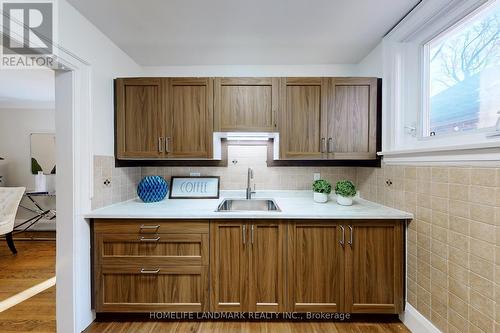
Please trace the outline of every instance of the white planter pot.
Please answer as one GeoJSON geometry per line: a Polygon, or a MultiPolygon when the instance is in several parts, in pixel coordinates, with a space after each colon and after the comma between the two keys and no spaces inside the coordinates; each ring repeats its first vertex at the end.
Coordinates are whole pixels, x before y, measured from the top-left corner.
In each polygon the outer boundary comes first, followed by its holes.
{"type": "Polygon", "coordinates": [[[315,202],[322,203],[326,203],[328,200],[328,194],[322,193],[320,193],[314,192],[314,197],[313,197],[315,202]]]}
{"type": "Polygon", "coordinates": [[[353,203],[353,198],[351,197],[346,197],[339,195],[337,195],[337,202],[339,205],[348,206],[352,205],[353,203]]]}

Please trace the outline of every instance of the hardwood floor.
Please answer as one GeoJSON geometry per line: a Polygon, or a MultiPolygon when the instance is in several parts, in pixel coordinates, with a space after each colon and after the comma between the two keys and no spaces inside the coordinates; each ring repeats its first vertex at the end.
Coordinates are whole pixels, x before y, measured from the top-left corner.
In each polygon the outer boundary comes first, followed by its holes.
{"type": "Polygon", "coordinates": [[[49,333],[56,332],[56,318],[55,295],[55,287],[52,287],[41,293],[36,295],[21,303],[0,313],[0,332],[4,333],[21,332],[26,332],[49,333]]]}
{"type": "Polygon", "coordinates": [[[322,322],[216,322],[197,322],[183,321],[181,322],[95,322],[84,331],[84,333],[154,333],[217,333],[221,332],[236,333],[301,333],[305,332],[310,333],[404,333],[410,332],[401,322],[379,323],[357,322],[342,323],[322,322]]]}
{"type": "Polygon", "coordinates": [[[18,255],[12,255],[6,243],[5,239],[0,239],[0,301],[12,296],[52,277],[55,275],[55,253],[56,245],[54,241],[16,241],[16,235],[13,240],[18,251],[18,255]]]}
{"type": "MultiPolygon", "coordinates": [[[[8,248],[5,239],[0,239],[0,302],[51,278],[55,275],[55,253],[56,245],[54,241],[16,241],[16,235],[14,240],[18,253],[14,257],[8,248]]],[[[56,326],[55,287],[52,287],[0,313],[0,332],[4,333],[17,332],[56,332],[56,326]]],[[[43,237],[51,234],[43,232],[43,237]]],[[[19,235],[18,237],[31,236],[29,235],[19,235]]],[[[42,233],[34,235],[42,237],[42,233]]]]}

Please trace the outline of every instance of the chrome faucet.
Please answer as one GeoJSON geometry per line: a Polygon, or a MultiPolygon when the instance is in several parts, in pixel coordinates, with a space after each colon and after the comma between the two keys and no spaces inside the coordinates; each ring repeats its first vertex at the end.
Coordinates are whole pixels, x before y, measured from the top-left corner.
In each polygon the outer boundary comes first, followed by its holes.
{"type": "Polygon", "coordinates": [[[253,194],[256,192],[251,190],[251,179],[255,178],[254,177],[254,174],[252,169],[250,168],[248,168],[247,180],[246,197],[247,200],[251,199],[253,194]]]}

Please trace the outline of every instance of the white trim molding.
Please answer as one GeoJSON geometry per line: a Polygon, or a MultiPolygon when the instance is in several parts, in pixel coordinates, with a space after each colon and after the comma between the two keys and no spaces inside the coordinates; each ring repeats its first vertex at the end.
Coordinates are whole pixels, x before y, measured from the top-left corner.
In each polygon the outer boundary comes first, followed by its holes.
{"type": "Polygon", "coordinates": [[[413,333],[441,333],[441,331],[435,326],[426,318],[412,306],[408,303],[406,303],[405,310],[399,317],[402,323],[413,333]]]}
{"type": "Polygon", "coordinates": [[[500,161],[500,141],[486,130],[454,135],[426,138],[421,138],[423,101],[422,92],[425,87],[423,80],[423,47],[427,42],[482,6],[494,0],[423,0],[383,39],[383,62],[383,151],[379,154],[384,156],[385,163],[436,162],[451,162],[456,163],[465,162],[500,161]]]}

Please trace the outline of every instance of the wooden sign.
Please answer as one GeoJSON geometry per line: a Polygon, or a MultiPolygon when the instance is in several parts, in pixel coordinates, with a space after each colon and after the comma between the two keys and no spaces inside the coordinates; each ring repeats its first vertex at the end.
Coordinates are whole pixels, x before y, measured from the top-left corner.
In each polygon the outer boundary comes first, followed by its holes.
{"type": "Polygon", "coordinates": [[[171,179],[171,187],[169,197],[171,199],[219,199],[219,189],[220,177],[215,176],[203,177],[183,177],[173,176],[171,179]]]}

